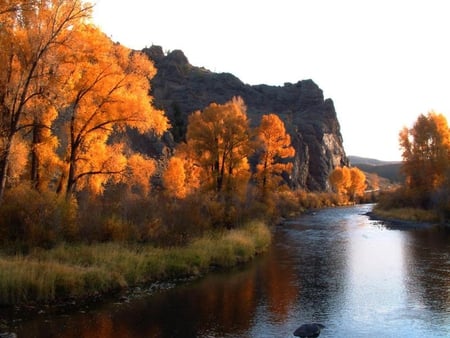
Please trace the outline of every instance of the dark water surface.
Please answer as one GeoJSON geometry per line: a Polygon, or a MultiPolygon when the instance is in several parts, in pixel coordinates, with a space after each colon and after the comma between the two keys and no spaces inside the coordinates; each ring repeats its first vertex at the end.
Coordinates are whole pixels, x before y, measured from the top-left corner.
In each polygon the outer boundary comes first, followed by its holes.
{"type": "Polygon", "coordinates": [[[319,337],[450,337],[450,233],[449,229],[387,230],[380,222],[371,221],[363,214],[372,209],[370,205],[343,208],[327,209],[289,221],[277,229],[272,250],[249,265],[229,272],[215,273],[196,281],[127,302],[114,302],[63,316],[48,316],[44,314],[33,320],[14,323],[18,337],[241,337],[293,337],[292,333],[301,323],[315,321],[322,323],[326,326],[319,337]]]}

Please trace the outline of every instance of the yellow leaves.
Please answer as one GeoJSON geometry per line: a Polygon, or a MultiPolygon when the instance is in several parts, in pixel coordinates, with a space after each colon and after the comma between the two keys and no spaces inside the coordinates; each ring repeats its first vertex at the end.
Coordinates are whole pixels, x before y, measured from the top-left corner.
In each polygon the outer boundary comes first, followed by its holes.
{"type": "Polygon", "coordinates": [[[169,126],[168,121],[163,112],[152,107],[149,95],[149,77],[155,73],[153,64],[140,53],[134,52],[127,48],[118,44],[115,44],[94,26],[85,26],[77,33],[78,45],[76,61],[66,66],[72,69],[66,69],[72,78],[67,82],[73,90],[72,100],[75,105],[78,120],[84,120],[81,128],[90,130],[100,125],[123,129],[129,127],[137,129],[141,133],[153,130],[158,134],[163,133],[169,126]]]}
{"type": "Polygon", "coordinates": [[[154,173],[156,169],[156,165],[154,160],[145,158],[141,155],[137,154],[133,154],[128,160],[127,164],[129,173],[128,176],[124,180],[129,186],[134,187],[140,189],[143,195],[147,195],[150,190],[150,178],[154,173]]]}
{"type": "Polygon", "coordinates": [[[12,144],[10,156],[9,174],[11,178],[16,181],[23,175],[26,169],[28,164],[28,160],[29,148],[25,142],[19,137],[15,137],[12,144]]]}
{"type": "Polygon", "coordinates": [[[164,184],[169,194],[182,199],[193,190],[188,188],[190,184],[194,184],[193,177],[198,177],[197,183],[206,190],[211,190],[217,193],[224,192],[243,199],[247,191],[247,185],[251,176],[249,157],[256,152],[260,155],[260,161],[256,166],[257,176],[264,185],[273,187],[282,172],[289,172],[292,168],[292,163],[281,163],[281,160],[294,156],[295,152],[291,144],[290,136],[286,132],[284,124],[276,114],[265,115],[262,119],[261,126],[255,130],[250,129],[244,102],[241,98],[235,98],[223,104],[212,103],[202,111],[195,112],[189,117],[187,131],[187,143],[178,147],[176,157],[170,160],[164,176],[164,184]]]}
{"type": "Polygon", "coordinates": [[[331,173],[329,177],[330,183],[332,186],[335,192],[341,195],[346,193],[351,184],[351,178],[350,169],[347,167],[336,167],[331,173]]]}
{"type": "Polygon", "coordinates": [[[334,190],[337,194],[342,196],[349,197],[351,201],[355,201],[355,198],[363,195],[366,188],[366,178],[364,173],[359,169],[355,167],[350,168],[346,167],[336,167],[331,173],[329,177],[330,183],[334,190]]]}
{"type": "Polygon", "coordinates": [[[89,189],[90,192],[94,194],[102,194],[105,186],[108,182],[117,183],[121,181],[125,172],[127,164],[127,160],[123,152],[123,145],[121,144],[110,145],[100,142],[95,142],[90,145],[90,149],[79,156],[76,162],[76,167],[75,176],[68,179],[75,179],[77,183],[76,188],[78,190],[89,189]]]}
{"type": "Polygon", "coordinates": [[[194,156],[195,163],[202,168],[209,182],[218,193],[224,188],[228,190],[235,189],[236,179],[238,174],[242,173],[241,167],[247,166],[246,158],[251,153],[249,122],[246,115],[246,108],[242,98],[234,98],[223,105],[212,103],[201,112],[196,112],[189,117],[189,122],[187,132],[187,144],[194,156]]]}
{"type": "Polygon", "coordinates": [[[404,127],[399,134],[399,140],[402,151],[403,163],[403,171],[406,176],[406,180],[409,187],[424,192],[430,191],[443,186],[448,178],[448,174],[450,167],[450,131],[445,116],[434,112],[431,112],[426,115],[420,115],[414,125],[411,129],[404,127]]]}
{"type": "Polygon", "coordinates": [[[185,198],[190,194],[198,189],[201,185],[201,178],[205,176],[204,171],[201,167],[196,164],[196,156],[186,144],[180,144],[177,148],[176,154],[168,161],[167,167],[163,173],[162,177],[164,186],[168,195],[181,199],[185,198]]]}
{"type": "Polygon", "coordinates": [[[350,170],[351,183],[348,192],[352,199],[353,199],[358,196],[363,196],[364,193],[367,186],[366,183],[366,177],[364,173],[359,169],[353,166],[350,170]]]}
{"type": "Polygon", "coordinates": [[[186,197],[188,188],[186,185],[186,178],[184,166],[184,163],[182,159],[174,156],[169,160],[168,165],[163,175],[163,183],[166,190],[169,195],[181,199],[186,197]]]}
{"type": "MultiPolygon", "coordinates": [[[[65,100],[61,101],[60,111],[65,115],[63,119],[66,125],[62,129],[66,134],[61,137],[68,141],[63,143],[66,148],[66,160],[69,167],[68,184],[77,185],[77,189],[90,187],[99,194],[107,181],[119,182],[119,173],[123,174],[129,156],[130,185],[137,185],[146,193],[149,188],[149,175],[154,171],[154,163],[131,153],[127,157],[120,147],[114,150],[107,148],[115,145],[107,145],[113,132],[117,131],[124,132],[131,127],[142,133],[152,130],[157,134],[161,134],[170,126],[163,112],[153,108],[149,94],[149,77],[155,73],[153,64],[140,53],[131,50],[119,44],[115,44],[97,28],[91,25],[83,25],[71,33],[72,54],[64,58],[64,62],[59,68],[61,73],[66,75],[63,85],[65,100]],[[92,178],[86,176],[98,176],[92,178]]],[[[68,194],[72,191],[68,186],[68,194]]]]}
{"type": "Polygon", "coordinates": [[[264,189],[267,186],[271,186],[276,183],[275,175],[279,175],[283,172],[289,173],[292,169],[292,163],[279,163],[280,159],[286,159],[295,155],[295,150],[291,145],[291,140],[289,134],[286,133],[285,127],[283,122],[276,114],[270,114],[266,115],[263,115],[259,128],[257,130],[258,145],[261,156],[260,160],[257,166],[257,171],[256,175],[264,189]]]}

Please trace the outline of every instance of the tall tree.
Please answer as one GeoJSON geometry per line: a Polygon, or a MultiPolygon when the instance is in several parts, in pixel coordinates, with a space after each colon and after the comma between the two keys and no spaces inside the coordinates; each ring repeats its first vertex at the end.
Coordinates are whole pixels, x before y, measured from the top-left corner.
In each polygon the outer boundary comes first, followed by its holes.
{"type": "Polygon", "coordinates": [[[363,196],[366,188],[366,177],[364,173],[359,169],[355,167],[350,168],[346,167],[337,167],[330,173],[329,180],[331,185],[333,189],[340,197],[344,199],[343,203],[344,202],[350,201],[355,202],[357,198],[363,196]]]}
{"type": "Polygon", "coordinates": [[[343,196],[347,194],[347,190],[351,185],[351,175],[350,171],[348,167],[337,167],[330,173],[329,180],[331,185],[333,189],[338,195],[343,196]]]}
{"type": "Polygon", "coordinates": [[[233,98],[232,100],[223,104],[212,103],[201,112],[197,111],[189,117],[189,122],[187,132],[187,146],[192,149],[197,163],[204,171],[207,180],[211,187],[218,193],[238,189],[246,183],[249,177],[249,172],[248,157],[252,149],[250,141],[250,135],[249,122],[247,117],[245,104],[241,98],[233,98]]]}
{"type": "Polygon", "coordinates": [[[163,183],[168,195],[180,199],[182,199],[192,193],[200,187],[201,175],[202,168],[195,164],[195,157],[192,151],[185,143],[180,143],[177,148],[175,154],[169,161],[166,169],[163,174],[163,183]]]}
{"type": "Polygon", "coordinates": [[[257,136],[260,155],[260,161],[257,166],[257,172],[256,174],[264,194],[267,187],[273,187],[274,184],[283,172],[289,173],[292,169],[292,163],[282,163],[281,160],[295,156],[295,150],[291,145],[291,140],[289,134],[286,133],[285,127],[283,121],[275,114],[263,115],[259,128],[257,130],[257,136]]]}
{"type": "Polygon", "coordinates": [[[366,177],[364,173],[358,168],[353,166],[350,170],[351,183],[347,190],[347,192],[349,196],[351,201],[355,202],[356,201],[358,197],[362,197],[363,196],[367,186],[366,183],[366,177]]]}
{"type": "Polygon", "coordinates": [[[64,46],[74,30],[88,17],[91,9],[91,5],[83,4],[81,0],[66,0],[28,1],[12,0],[0,4],[0,61],[2,68],[0,75],[0,204],[2,199],[8,175],[8,170],[14,139],[21,131],[34,126],[34,122],[40,123],[38,118],[30,124],[30,116],[34,107],[43,106],[36,101],[46,101],[49,95],[46,84],[51,83],[54,74],[51,70],[52,58],[56,50],[64,46]]]}
{"type": "Polygon", "coordinates": [[[402,169],[406,177],[407,186],[418,194],[428,199],[430,193],[440,188],[446,188],[448,192],[448,184],[450,176],[450,130],[444,115],[431,112],[426,115],[421,114],[411,129],[404,127],[400,133],[399,138],[403,160],[402,169]]]}
{"type": "Polygon", "coordinates": [[[133,128],[142,133],[150,131],[160,134],[168,128],[168,122],[163,112],[154,108],[149,95],[149,80],[156,72],[152,64],[144,55],[114,43],[95,27],[86,25],[74,32],[73,55],[65,62],[67,78],[65,85],[66,96],[63,110],[63,137],[62,144],[64,148],[63,168],[59,190],[69,196],[78,189],[89,188],[94,192],[101,192],[105,184],[110,181],[116,182],[122,180],[127,172],[127,156],[124,145],[111,143],[110,137],[114,131],[124,131],[128,128],[133,128]]]}

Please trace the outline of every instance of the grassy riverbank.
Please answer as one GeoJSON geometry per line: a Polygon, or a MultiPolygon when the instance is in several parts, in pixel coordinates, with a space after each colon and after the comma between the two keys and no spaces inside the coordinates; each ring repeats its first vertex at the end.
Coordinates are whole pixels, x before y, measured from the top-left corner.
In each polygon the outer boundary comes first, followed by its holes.
{"type": "Polygon", "coordinates": [[[256,255],[267,250],[271,240],[270,231],[266,225],[260,222],[255,222],[239,229],[214,233],[194,241],[185,247],[157,248],[144,245],[111,243],[87,245],[61,245],[50,250],[36,250],[25,256],[12,256],[0,253],[0,305],[11,305],[38,302],[52,302],[70,298],[84,298],[108,293],[135,285],[176,278],[199,275],[208,271],[213,267],[230,267],[250,260],[256,255]]]}
{"type": "Polygon", "coordinates": [[[405,221],[417,222],[432,223],[439,223],[440,219],[439,215],[433,210],[426,210],[418,208],[392,208],[386,209],[376,206],[373,211],[374,215],[381,218],[386,219],[395,219],[405,221]]]}

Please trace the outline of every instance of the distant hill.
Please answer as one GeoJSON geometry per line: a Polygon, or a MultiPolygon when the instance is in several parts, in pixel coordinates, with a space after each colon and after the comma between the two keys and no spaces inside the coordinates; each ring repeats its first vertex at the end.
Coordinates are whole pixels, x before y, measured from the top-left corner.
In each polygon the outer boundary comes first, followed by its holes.
{"type": "Polygon", "coordinates": [[[349,160],[352,165],[362,164],[376,166],[383,165],[381,166],[393,164],[398,164],[402,162],[398,161],[384,161],[376,159],[362,157],[358,156],[351,155],[347,157],[349,158],[349,160]]]}
{"type": "Polygon", "coordinates": [[[372,173],[376,174],[380,177],[388,179],[392,183],[400,183],[404,181],[404,178],[400,170],[402,162],[398,161],[383,161],[375,159],[361,157],[355,156],[348,156],[349,161],[351,165],[357,167],[361,170],[367,173],[372,173]]]}

